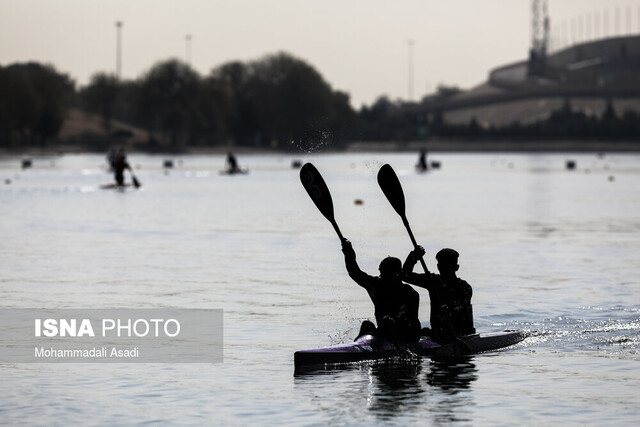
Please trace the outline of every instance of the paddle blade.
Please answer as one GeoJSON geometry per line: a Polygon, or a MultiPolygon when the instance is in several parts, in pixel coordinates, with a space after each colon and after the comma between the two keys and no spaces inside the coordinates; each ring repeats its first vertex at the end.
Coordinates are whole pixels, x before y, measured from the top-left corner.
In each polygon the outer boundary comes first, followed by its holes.
{"type": "Polygon", "coordinates": [[[139,188],[141,185],[136,176],[132,174],[132,181],[135,188],[139,188]]]}
{"type": "Polygon", "coordinates": [[[389,164],[385,164],[380,169],[377,176],[377,180],[380,187],[388,200],[394,209],[401,217],[405,217],[405,200],[403,190],[398,178],[394,170],[389,164]]]}
{"type": "Polygon", "coordinates": [[[303,186],[316,206],[328,221],[334,222],[334,210],[331,195],[327,186],[324,180],[314,165],[310,163],[305,163],[300,170],[300,179],[303,186]]]}

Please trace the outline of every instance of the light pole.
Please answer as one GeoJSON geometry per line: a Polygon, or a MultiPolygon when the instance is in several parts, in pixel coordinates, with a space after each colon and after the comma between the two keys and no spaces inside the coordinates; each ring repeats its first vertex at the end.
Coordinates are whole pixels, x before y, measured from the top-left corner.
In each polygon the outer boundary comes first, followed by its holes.
{"type": "Polygon", "coordinates": [[[186,61],[188,65],[191,65],[191,46],[192,36],[191,34],[187,34],[186,37],[186,61]]]}
{"type": "Polygon", "coordinates": [[[408,100],[410,103],[413,99],[413,50],[414,40],[409,39],[408,42],[408,100]]]}
{"type": "Polygon", "coordinates": [[[117,21],[115,24],[117,29],[117,33],[116,56],[116,76],[119,81],[121,79],[122,57],[122,40],[121,33],[123,24],[122,21],[117,21]]]}

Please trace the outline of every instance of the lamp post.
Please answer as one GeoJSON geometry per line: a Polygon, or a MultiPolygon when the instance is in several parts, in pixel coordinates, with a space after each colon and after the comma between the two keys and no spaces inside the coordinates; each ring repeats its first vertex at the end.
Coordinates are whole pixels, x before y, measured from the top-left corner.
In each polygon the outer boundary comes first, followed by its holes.
{"type": "Polygon", "coordinates": [[[192,36],[191,34],[187,34],[185,38],[186,40],[186,61],[188,65],[191,65],[191,46],[192,36]]]}
{"type": "Polygon", "coordinates": [[[117,30],[116,56],[116,76],[119,81],[121,79],[122,57],[122,40],[121,33],[123,24],[122,21],[118,21],[115,23],[117,30]]]}
{"type": "Polygon", "coordinates": [[[408,100],[410,103],[413,99],[413,50],[414,40],[409,39],[408,42],[408,100]]]}

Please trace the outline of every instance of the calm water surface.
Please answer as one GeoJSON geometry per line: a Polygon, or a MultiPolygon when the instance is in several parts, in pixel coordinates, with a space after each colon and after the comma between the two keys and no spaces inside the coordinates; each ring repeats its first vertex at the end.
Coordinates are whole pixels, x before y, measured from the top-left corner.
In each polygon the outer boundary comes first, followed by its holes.
{"type": "MultiPolygon", "coordinates": [[[[245,155],[238,162],[252,171],[246,176],[220,176],[224,156],[174,156],[176,167],[165,174],[160,156],[130,155],[143,189],[121,192],[99,188],[110,181],[103,156],[79,155],[34,158],[32,169],[20,170],[20,157],[0,157],[0,308],[36,307],[59,308],[223,308],[225,325],[224,364],[0,364],[0,420],[7,424],[114,424],[329,425],[451,425],[635,424],[640,414],[640,155],[489,154],[477,155],[433,154],[443,168],[421,175],[412,171],[418,154],[368,153],[339,155],[245,155]],[[459,274],[473,286],[476,327],[481,333],[517,327],[531,332],[531,337],[513,348],[447,364],[426,360],[419,364],[362,365],[293,377],[293,351],[353,340],[361,320],[374,314],[366,292],[350,281],[345,271],[338,237],[308,198],[291,163],[294,158],[315,163],[333,193],[336,219],[346,237],[353,241],[361,268],[375,274],[379,260],[388,255],[404,258],[412,247],[401,222],[377,186],[375,176],[381,164],[391,163],[401,178],[407,201],[407,215],[417,239],[427,250],[427,264],[435,270],[434,254],[442,247],[453,247],[461,253],[459,274]],[[565,170],[568,157],[577,161],[576,171],[565,170]]],[[[428,294],[421,291],[423,324],[429,320],[428,294]]]]}

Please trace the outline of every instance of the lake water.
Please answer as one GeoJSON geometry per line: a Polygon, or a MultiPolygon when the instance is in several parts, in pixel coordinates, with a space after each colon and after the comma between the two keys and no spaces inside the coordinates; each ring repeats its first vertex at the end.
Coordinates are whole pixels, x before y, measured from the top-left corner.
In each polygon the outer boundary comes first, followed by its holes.
{"type": "MultiPolygon", "coordinates": [[[[175,156],[175,168],[165,173],[161,156],[130,155],[143,188],[123,192],[99,188],[112,180],[102,155],[73,155],[33,158],[33,168],[20,170],[20,157],[0,157],[0,308],[211,308],[224,310],[224,363],[212,364],[0,364],[0,423],[52,425],[84,424],[102,425],[155,423],[181,425],[516,425],[632,425],[640,415],[640,156],[636,154],[431,154],[443,167],[422,175],[412,170],[418,154],[354,153],[350,154],[243,155],[237,160],[250,169],[249,175],[221,176],[225,156],[175,156]],[[352,341],[362,319],[374,317],[367,294],[347,277],[337,235],[307,196],[291,163],[296,159],[314,162],[332,191],[336,219],[344,235],[353,242],[361,268],[375,275],[379,261],[388,254],[403,258],[412,248],[402,223],[377,186],[375,176],[381,164],[390,163],[397,170],[406,196],[407,216],[419,243],[427,249],[427,266],[435,270],[434,254],[444,246],[460,251],[460,276],[473,285],[475,325],[480,333],[519,327],[532,335],[516,347],[447,364],[424,359],[420,364],[362,365],[301,376],[293,376],[293,351],[352,341]],[[576,170],[566,170],[566,159],[576,160],[576,170]]],[[[421,290],[420,318],[426,326],[429,318],[428,294],[421,290]]]]}

